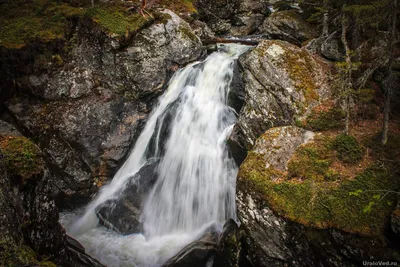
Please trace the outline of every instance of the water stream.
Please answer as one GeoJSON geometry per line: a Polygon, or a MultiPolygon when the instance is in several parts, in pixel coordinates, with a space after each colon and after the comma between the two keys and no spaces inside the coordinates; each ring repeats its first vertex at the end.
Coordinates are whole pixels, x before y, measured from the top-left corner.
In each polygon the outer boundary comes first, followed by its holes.
{"type": "Polygon", "coordinates": [[[228,154],[226,147],[226,141],[236,120],[236,113],[227,104],[230,83],[232,82],[234,61],[250,47],[231,44],[208,56],[205,61],[193,63],[178,71],[171,80],[168,88],[147,121],[146,125],[129,157],[108,185],[104,186],[91,203],[81,212],[62,214],[61,221],[69,233],[84,245],[88,253],[107,266],[160,266],[187,244],[199,237],[209,225],[222,225],[229,218],[236,219],[235,198],[235,183],[237,167],[228,154]],[[158,177],[143,203],[140,220],[143,230],[140,234],[121,235],[100,225],[95,212],[97,207],[109,199],[116,198],[129,179],[150,159],[158,159],[157,169],[158,177]]]}

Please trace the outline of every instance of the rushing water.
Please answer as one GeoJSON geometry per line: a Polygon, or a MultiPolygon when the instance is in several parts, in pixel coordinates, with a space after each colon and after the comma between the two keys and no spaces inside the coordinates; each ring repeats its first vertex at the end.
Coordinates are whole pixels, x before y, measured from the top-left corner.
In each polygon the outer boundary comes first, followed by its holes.
{"type": "Polygon", "coordinates": [[[229,86],[232,80],[234,60],[249,47],[237,45],[227,45],[220,51],[212,54],[203,62],[193,63],[178,71],[171,80],[168,89],[160,99],[129,157],[110,183],[102,189],[96,197],[81,214],[63,214],[61,220],[68,232],[82,243],[90,254],[108,266],[159,266],[176,253],[185,245],[194,240],[211,224],[221,225],[229,218],[236,218],[235,201],[235,183],[237,168],[227,152],[226,141],[236,120],[235,112],[227,104],[229,86]],[[159,158],[157,169],[158,178],[143,204],[140,220],[144,229],[143,233],[122,236],[99,225],[94,209],[107,200],[116,197],[126,183],[146,162],[150,158],[159,158]]]}

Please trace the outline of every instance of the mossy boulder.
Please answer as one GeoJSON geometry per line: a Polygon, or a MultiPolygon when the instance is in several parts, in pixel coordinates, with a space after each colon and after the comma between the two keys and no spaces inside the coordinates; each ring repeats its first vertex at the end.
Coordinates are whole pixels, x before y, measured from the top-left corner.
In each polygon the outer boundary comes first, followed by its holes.
{"type": "Polygon", "coordinates": [[[3,154],[4,158],[9,170],[17,177],[21,178],[23,183],[30,179],[38,178],[43,173],[44,163],[42,157],[41,152],[38,147],[34,144],[28,139],[24,137],[4,136],[0,136],[0,149],[3,154]]]}
{"type": "MultiPolygon", "coordinates": [[[[385,241],[391,218],[397,200],[394,192],[400,187],[400,181],[396,175],[392,173],[390,164],[383,168],[378,162],[378,156],[374,154],[373,158],[365,153],[365,147],[371,148],[366,141],[361,143],[353,137],[333,134],[316,134],[313,139],[304,139],[304,130],[292,128],[297,134],[288,133],[289,127],[279,127],[270,129],[258,139],[253,149],[240,167],[237,184],[238,198],[238,210],[240,217],[253,244],[258,244],[266,257],[280,258],[285,261],[291,259],[291,255],[302,252],[308,245],[314,246],[313,239],[302,242],[301,246],[290,250],[292,230],[300,225],[299,235],[309,235],[309,229],[320,229],[317,235],[327,235],[325,242],[331,238],[337,238],[330,233],[332,228],[338,229],[342,235],[348,236],[349,240],[350,255],[345,256],[331,247],[328,258],[334,254],[338,257],[354,257],[360,260],[355,251],[362,252],[365,258],[367,254],[376,259],[397,258],[396,249],[385,241]],[[265,238],[273,239],[273,244],[266,244],[265,238]],[[348,155],[357,155],[349,159],[343,156],[345,151],[348,155]],[[299,142],[293,141],[293,136],[300,137],[299,142]],[[291,147],[290,151],[281,147],[291,147]],[[275,228],[268,226],[275,224],[275,228]]],[[[327,253],[325,243],[320,249],[327,253]]],[[[298,262],[295,266],[304,266],[298,262]]]]}
{"type": "Polygon", "coordinates": [[[239,61],[243,70],[243,79],[245,83],[245,104],[240,113],[238,122],[230,139],[235,145],[247,151],[254,145],[256,139],[269,128],[284,125],[294,125],[297,120],[305,119],[311,112],[313,108],[330,96],[330,65],[315,57],[303,49],[284,41],[274,40],[268,40],[260,43],[255,49],[241,57],[239,61]]]}
{"type": "Polygon", "coordinates": [[[334,137],[323,135],[316,136],[314,141],[299,146],[287,157],[287,152],[280,149],[274,149],[269,146],[277,142],[283,146],[286,142],[292,143],[290,134],[283,138],[276,138],[271,141],[265,141],[266,136],[272,136],[276,129],[271,129],[257,141],[255,147],[249,154],[240,168],[238,179],[244,181],[265,198],[273,210],[284,217],[302,224],[319,228],[335,227],[351,233],[373,236],[383,235],[388,219],[394,206],[393,196],[388,197],[378,192],[393,191],[400,185],[390,172],[371,163],[359,168],[358,162],[364,158],[364,150],[354,137],[341,135],[334,137]],[[270,154],[278,154],[274,157],[285,156],[287,169],[282,170],[282,162],[276,162],[270,154]],[[348,169],[343,172],[343,167],[348,169]]]}
{"type": "Polygon", "coordinates": [[[294,9],[286,10],[275,12],[266,18],[259,30],[261,34],[267,35],[270,39],[278,39],[287,41],[297,45],[301,45],[302,43],[306,41],[317,37],[319,33],[316,29],[315,25],[310,24],[303,19],[300,13],[294,9]]]}

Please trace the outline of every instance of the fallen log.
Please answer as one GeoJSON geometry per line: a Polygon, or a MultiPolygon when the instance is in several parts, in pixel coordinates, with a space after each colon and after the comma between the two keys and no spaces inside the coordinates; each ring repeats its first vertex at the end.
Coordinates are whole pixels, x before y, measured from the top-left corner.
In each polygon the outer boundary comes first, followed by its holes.
{"type": "Polygon", "coordinates": [[[203,44],[206,45],[211,45],[219,43],[233,43],[245,45],[250,45],[255,46],[257,45],[262,41],[258,40],[239,39],[238,38],[233,39],[227,38],[217,38],[219,37],[212,39],[204,42],[203,44]]]}

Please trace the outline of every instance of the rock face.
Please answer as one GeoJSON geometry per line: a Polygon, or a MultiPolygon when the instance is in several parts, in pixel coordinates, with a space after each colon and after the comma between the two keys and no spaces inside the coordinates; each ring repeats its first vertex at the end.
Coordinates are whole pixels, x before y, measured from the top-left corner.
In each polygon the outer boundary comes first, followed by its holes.
{"type": "MultiPolygon", "coordinates": [[[[328,216],[323,219],[319,216],[316,220],[331,220],[336,216],[341,216],[335,209],[342,210],[347,204],[335,207],[332,199],[336,198],[335,191],[329,191],[330,183],[314,181],[310,185],[312,189],[302,195],[307,185],[300,180],[306,178],[290,177],[292,165],[298,155],[299,151],[308,151],[313,157],[317,157],[318,151],[315,145],[321,137],[316,135],[312,139],[313,133],[296,127],[276,127],[267,131],[256,142],[254,148],[240,167],[237,184],[237,204],[238,214],[247,235],[243,242],[244,256],[252,266],[359,266],[366,260],[394,260],[399,256],[396,246],[376,235],[364,236],[338,230],[339,227],[329,227],[327,222],[322,222],[314,228],[307,223],[315,210],[321,209],[321,214],[329,210],[328,216]],[[303,211],[296,213],[292,208],[303,211]],[[302,204],[300,198],[307,198],[302,204]]],[[[359,222],[362,229],[370,226],[375,215],[365,215],[361,212],[355,216],[360,222],[348,220],[340,228],[356,227],[359,222]],[[371,216],[363,219],[359,216],[371,216]]],[[[349,190],[338,197],[349,199],[347,203],[353,203],[353,199],[349,196],[349,190]]],[[[345,211],[346,218],[354,216],[345,211]]],[[[358,183],[356,187],[350,186],[347,190],[359,187],[358,183]]],[[[392,227],[397,224],[392,219],[392,227]]],[[[384,181],[378,178],[378,184],[384,181]]],[[[345,182],[338,186],[346,186],[345,182]]],[[[358,175],[354,180],[361,179],[358,175]]],[[[372,226],[376,231],[379,227],[372,226]]],[[[302,165],[308,164],[304,161],[302,165]]]]}
{"type": "Polygon", "coordinates": [[[400,201],[398,201],[396,209],[393,212],[391,216],[391,227],[392,231],[398,235],[400,235],[400,201]]]}
{"type": "Polygon", "coordinates": [[[296,120],[303,118],[310,112],[311,108],[328,97],[329,93],[330,66],[317,57],[313,56],[306,51],[286,42],[285,41],[262,41],[255,49],[239,58],[239,62],[243,70],[243,78],[245,85],[245,104],[240,113],[238,122],[230,138],[229,142],[238,163],[245,158],[245,153],[254,145],[256,139],[269,128],[277,126],[294,124],[296,120]]]}
{"type": "Polygon", "coordinates": [[[96,209],[96,214],[100,221],[103,225],[122,234],[131,234],[141,232],[140,217],[140,211],[144,200],[150,190],[156,181],[158,176],[156,169],[157,167],[158,160],[154,159],[150,159],[134,176],[130,178],[125,187],[119,194],[117,199],[108,200],[96,209]]]}
{"type": "Polygon", "coordinates": [[[113,175],[124,160],[139,133],[155,97],[162,93],[172,73],[179,67],[197,59],[204,53],[201,42],[187,23],[169,10],[165,10],[161,14],[166,19],[155,23],[139,32],[132,40],[123,42],[104,33],[97,27],[83,22],[78,25],[75,32],[75,39],[70,56],[60,67],[50,66],[42,73],[33,72],[18,79],[23,92],[30,93],[31,97],[16,97],[8,101],[7,107],[20,124],[28,130],[39,142],[42,149],[50,159],[62,178],[55,181],[60,191],[60,200],[67,209],[69,196],[88,195],[113,175]]]}
{"type": "Polygon", "coordinates": [[[340,39],[340,32],[334,32],[326,38],[322,43],[321,48],[321,54],[328,59],[336,61],[341,61],[344,59],[345,51],[340,39]]]}
{"type": "Polygon", "coordinates": [[[211,0],[201,0],[196,2],[196,6],[199,12],[201,20],[206,22],[213,31],[217,34],[223,34],[229,32],[232,26],[232,22],[237,12],[239,5],[240,1],[236,0],[219,0],[215,1],[211,0]]]}
{"type": "Polygon", "coordinates": [[[272,39],[278,39],[287,41],[297,45],[301,45],[305,41],[317,37],[318,33],[315,28],[315,25],[311,25],[304,20],[299,13],[295,10],[285,10],[273,13],[265,19],[260,29],[260,33],[266,35],[272,39]]]}
{"type": "Polygon", "coordinates": [[[24,137],[14,128],[1,120],[0,137],[0,228],[2,235],[0,239],[1,263],[5,266],[43,266],[51,261],[58,263],[62,262],[63,266],[102,266],[83,252],[71,252],[67,243],[65,233],[58,221],[58,213],[52,193],[54,176],[47,167],[43,159],[43,152],[28,139],[24,137]],[[76,261],[72,258],[80,256],[86,258],[87,262],[76,261]]]}
{"type": "Polygon", "coordinates": [[[243,36],[247,35],[252,34],[258,31],[263,22],[270,12],[268,8],[268,4],[267,1],[247,0],[243,1],[240,1],[232,27],[230,33],[235,36],[243,36]]]}
{"type": "Polygon", "coordinates": [[[226,34],[237,36],[243,36],[255,33],[262,24],[265,18],[270,12],[268,8],[268,1],[245,0],[243,1],[233,0],[221,1],[201,0],[195,2],[199,12],[201,20],[206,22],[217,35],[226,34]]]}
{"type": "Polygon", "coordinates": [[[212,231],[205,234],[197,240],[191,243],[186,246],[172,258],[162,265],[164,267],[184,267],[188,266],[199,267],[207,266],[207,264],[211,263],[214,256],[215,256],[217,248],[218,234],[212,231]]]}

